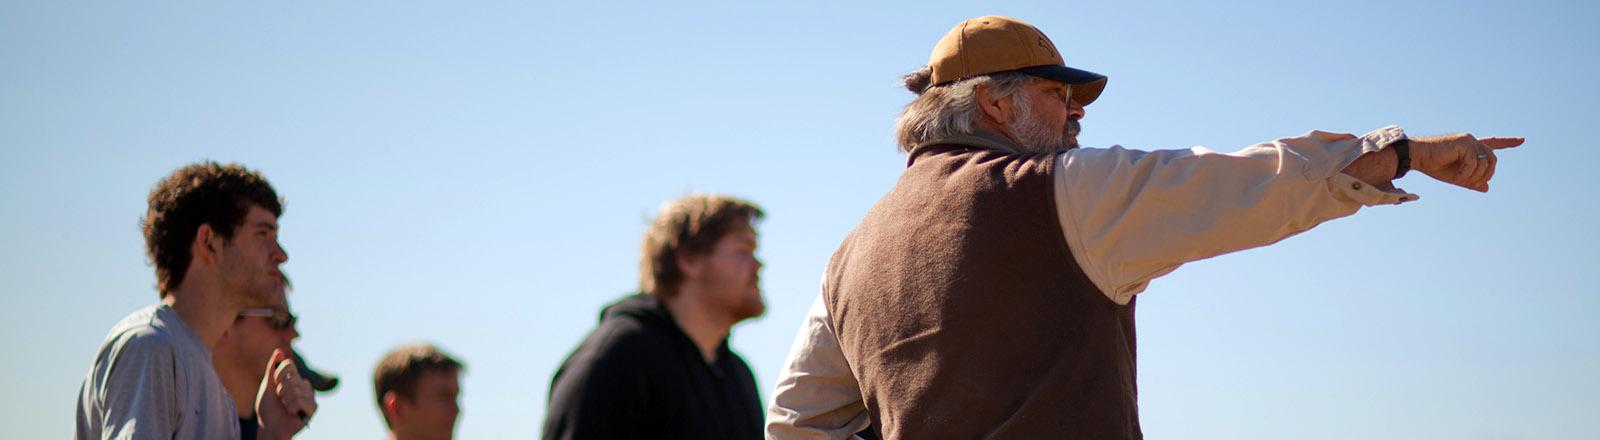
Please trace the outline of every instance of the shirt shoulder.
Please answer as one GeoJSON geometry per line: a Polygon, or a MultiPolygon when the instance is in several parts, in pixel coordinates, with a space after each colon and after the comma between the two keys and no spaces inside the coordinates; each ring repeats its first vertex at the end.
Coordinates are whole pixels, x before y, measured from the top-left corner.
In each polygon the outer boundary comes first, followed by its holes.
{"type": "Polygon", "coordinates": [[[181,417],[178,376],[178,360],[181,343],[165,329],[153,323],[149,310],[141,310],[120,321],[108,334],[80,391],[80,406],[78,410],[79,437],[116,437],[124,435],[169,435],[175,433],[181,417]]]}
{"type": "Polygon", "coordinates": [[[114,326],[103,345],[102,360],[112,363],[119,363],[124,359],[156,357],[170,359],[178,353],[182,341],[152,315],[141,311],[133,314],[114,326]]]}
{"type": "Polygon", "coordinates": [[[673,339],[668,330],[642,321],[634,317],[622,316],[603,320],[580,344],[571,354],[557,373],[558,380],[573,373],[586,377],[593,376],[607,377],[628,376],[643,376],[654,369],[647,366],[660,364],[672,355],[673,339]]]}

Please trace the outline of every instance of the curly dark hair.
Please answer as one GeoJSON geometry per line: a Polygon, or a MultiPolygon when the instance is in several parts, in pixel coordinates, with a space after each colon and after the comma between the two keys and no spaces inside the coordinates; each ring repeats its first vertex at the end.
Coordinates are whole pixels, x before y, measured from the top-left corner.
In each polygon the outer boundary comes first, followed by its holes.
{"type": "Polygon", "coordinates": [[[197,231],[201,225],[207,224],[225,239],[231,239],[237,227],[241,225],[251,206],[259,206],[269,211],[276,217],[282,215],[283,203],[267,180],[257,172],[238,164],[220,164],[208,160],[179,168],[156,184],[149,194],[149,208],[141,223],[147,254],[156,270],[158,292],[163,296],[179,287],[192,259],[190,249],[197,231]]]}
{"type": "Polygon", "coordinates": [[[677,255],[703,255],[734,227],[743,224],[753,224],[765,215],[760,207],[748,201],[723,195],[705,194],[691,194],[666,203],[651,224],[644,239],[640,267],[640,292],[671,299],[676,294],[684,276],[676,261],[677,255]]]}

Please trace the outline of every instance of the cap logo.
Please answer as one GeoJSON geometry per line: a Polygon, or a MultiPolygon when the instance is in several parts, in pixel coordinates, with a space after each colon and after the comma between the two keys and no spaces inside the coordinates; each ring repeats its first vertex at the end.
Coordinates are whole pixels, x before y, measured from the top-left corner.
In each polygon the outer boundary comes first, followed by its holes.
{"type": "Polygon", "coordinates": [[[1052,41],[1040,31],[1036,29],[1031,29],[1036,35],[1038,46],[1047,50],[1052,57],[1059,52],[1054,46],[1052,41]]]}

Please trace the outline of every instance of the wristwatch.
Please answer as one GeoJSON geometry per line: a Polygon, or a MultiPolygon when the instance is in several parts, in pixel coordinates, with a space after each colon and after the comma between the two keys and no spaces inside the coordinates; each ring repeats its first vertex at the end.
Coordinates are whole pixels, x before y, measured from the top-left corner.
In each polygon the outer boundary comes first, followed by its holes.
{"type": "Polygon", "coordinates": [[[1399,179],[1405,175],[1411,168],[1411,160],[1409,152],[1409,139],[1402,136],[1402,138],[1390,144],[1390,148],[1395,150],[1398,160],[1396,171],[1393,179],[1399,179]]]}

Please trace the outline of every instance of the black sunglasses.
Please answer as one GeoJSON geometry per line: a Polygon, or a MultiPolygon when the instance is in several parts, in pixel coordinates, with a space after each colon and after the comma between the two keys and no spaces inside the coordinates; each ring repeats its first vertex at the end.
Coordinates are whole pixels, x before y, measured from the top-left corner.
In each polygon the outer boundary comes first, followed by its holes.
{"type": "Polygon", "coordinates": [[[297,317],[292,314],[268,308],[242,309],[237,316],[242,317],[256,317],[268,319],[269,325],[277,330],[287,330],[293,328],[297,321],[297,317]]]}

